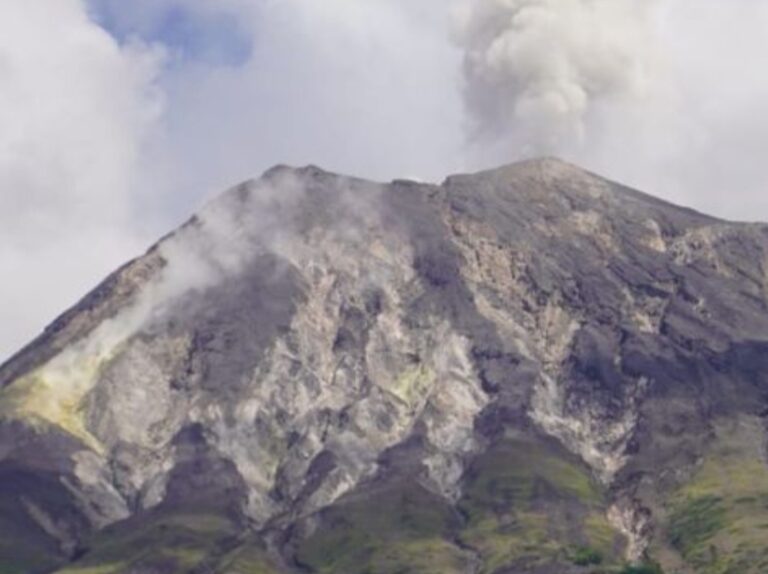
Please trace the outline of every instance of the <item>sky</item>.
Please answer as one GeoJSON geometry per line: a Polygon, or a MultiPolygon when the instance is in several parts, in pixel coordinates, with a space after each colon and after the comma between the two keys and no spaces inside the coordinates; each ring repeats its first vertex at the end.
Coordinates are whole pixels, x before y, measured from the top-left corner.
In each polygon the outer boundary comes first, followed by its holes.
{"type": "Polygon", "coordinates": [[[448,174],[481,169],[539,155],[556,155],[664,198],[733,220],[768,220],[768,3],[760,0],[325,0],[3,0],[0,4],[0,361],[9,356],[110,273],[195,212],[206,199],[277,164],[317,164],[326,169],[381,180],[405,177],[438,182],[448,174]]]}

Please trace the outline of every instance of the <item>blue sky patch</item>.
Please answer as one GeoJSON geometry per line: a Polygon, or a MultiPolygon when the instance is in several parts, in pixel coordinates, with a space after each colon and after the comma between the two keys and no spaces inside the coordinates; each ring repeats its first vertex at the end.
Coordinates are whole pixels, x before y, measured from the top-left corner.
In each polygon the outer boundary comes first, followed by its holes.
{"type": "Polygon", "coordinates": [[[197,62],[218,66],[237,66],[247,61],[251,53],[252,42],[247,30],[240,24],[234,14],[212,8],[216,4],[208,3],[204,9],[201,3],[177,0],[87,0],[92,19],[122,43],[132,38],[138,38],[149,43],[160,43],[167,48],[175,60],[185,62],[197,62]]]}

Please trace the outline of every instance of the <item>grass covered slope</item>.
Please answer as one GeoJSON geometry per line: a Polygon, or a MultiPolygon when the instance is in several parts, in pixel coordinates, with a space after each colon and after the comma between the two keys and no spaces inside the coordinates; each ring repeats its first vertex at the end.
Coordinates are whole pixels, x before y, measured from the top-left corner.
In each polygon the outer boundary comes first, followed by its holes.
{"type": "Polygon", "coordinates": [[[715,427],[714,439],[707,453],[689,479],[672,492],[667,503],[668,510],[657,546],[669,545],[673,550],[673,557],[668,560],[668,571],[694,572],[698,574],[760,574],[768,572],[768,467],[760,420],[744,417],[736,421],[721,421],[715,427]]]}
{"type": "Polygon", "coordinates": [[[396,472],[363,486],[313,517],[308,535],[286,533],[288,544],[282,567],[274,562],[255,533],[248,534],[230,507],[212,499],[177,505],[164,505],[106,529],[90,538],[82,558],[55,572],[59,574],[117,574],[161,572],[168,574],[192,572],[224,574],[293,574],[298,572],[321,574],[442,574],[534,572],[538,574],[622,572],[623,539],[606,520],[607,504],[604,493],[583,465],[552,441],[510,436],[500,441],[474,461],[464,479],[464,491],[458,502],[436,495],[409,475],[396,472]]]}
{"type": "Polygon", "coordinates": [[[309,571],[323,574],[342,573],[391,574],[403,572],[443,574],[473,572],[488,574],[507,572],[591,572],[620,570],[623,540],[606,520],[607,506],[603,492],[585,468],[554,443],[530,438],[508,438],[497,444],[476,460],[465,478],[464,494],[454,507],[412,480],[397,480],[345,499],[324,512],[315,534],[298,547],[297,560],[309,571]]]}
{"type": "MultiPolygon", "coordinates": [[[[661,574],[659,566],[627,566],[623,560],[625,541],[607,520],[608,495],[583,464],[553,441],[510,433],[474,460],[464,476],[462,495],[456,502],[440,497],[406,474],[395,473],[364,486],[312,517],[310,535],[286,532],[283,565],[276,563],[256,533],[248,533],[230,501],[213,497],[164,505],[92,535],[77,560],[64,567],[56,543],[28,516],[28,506],[10,496],[0,499],[0,574],[143,574],[147,573],[268,574],[466,574],[661,574]]],[[[717,424],[708,453],[685,481],[669,492],[650,555],[661,562],[667,574],[756,574],[768,571],[768,476],[757,418],[717,424]]],[[[5,484],[38,482],[43,504],[54,507],[64,505],[53,482],[7,474],[5,484]]]]}
{"type": "MultiPolygon", "coordinates": [[[[50,515],[66,516],[71,510],[69,501],[65,491],[54,477],[10,469],[3,469],[0,473],[0,537],[0,574],[35,574],[48,572],[66,561],[61,546],[67,542],[58,541],[48,533],[41,524],[45,524],[52,531],[56,520],[45,518],[50,515]],[[32,517],[37,512],[37,521],[32,517]]],[[[65,537],[67,533],[61,532],[61,538],[65,537]]]]}
{"type": "Polygon", "coordinates": [[[414,481],[397,480],[360,495],[350,496],[322,513],[320,525],[312,536],[298,546],[297,561],[309,571],[321,574],[333,574],[341,572],[356,572],[374,574],[383,574],[399,572],[414,572],[455,574],[466,573],[471,556],[456,545],[451,539],[460,523],[460,518],[444,499],[439,498],[414,481]]]}
{"type": "Polygon", "coordinates": [[[199,505],[195,508],[175,508],[161,507],[110,527],[94,535],[88,543],[88,549],[82,557],[66,567],[56,570],[56,574],[141,574],[148,573],[179,574],[191,572],[233,574],[280,574],[267,557],[264,549],[257,543],[247,540],[242,524],[224,508],[213,505],[205,506],[199,505]]]}
{"type": "Polygon", "coordinates": [[[556,564],[584,566],[611,565],[619,562],[623,541],[607,520],[607,503],[599,486],[584,467],[553,443],[528,439],[514,438],[503,441],[483,454],[471,467],[459,507],[467,520],[459,535],[464,544],[476,549],[482,560],[481,574],[491,574],[513,566],[522,570],[556,564]]]}
{"type": "Polygon", "coordinates": [[[108,528],[94,537],[90,542],[91,549],[81,560],[56,572],[60,574],[115,574],[144,569],[148,571],[186,572],[202,565],[230,542],[237,540],[238,531],[226,518],[213,514],[179,512],[175,513],[158,512],[108,528]]]}

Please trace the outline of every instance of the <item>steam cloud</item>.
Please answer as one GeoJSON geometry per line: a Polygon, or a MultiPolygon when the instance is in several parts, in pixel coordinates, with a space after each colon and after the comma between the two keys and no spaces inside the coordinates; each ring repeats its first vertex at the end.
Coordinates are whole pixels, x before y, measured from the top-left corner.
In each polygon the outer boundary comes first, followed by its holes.
{"type": "MultiPolygon", "coordinates": [[[[768,220],[768,197],[764,161],[768,140],[768,2],[757,0],[391,0],[287,0],[276,2],[185,0],[5,0],[0,3],[0,219],[0,361],[13,352],[111,270],[186,217],[203,198],[278,163],[317,164],[331,170],[385,181],[399,176],[438,181],[448,174],[492,167],[534,155],[555,155],[659,196],[728,218],[768,220]],[[167,36],[164,15],[180,12],[191,26],[185,34],[167,36]],[[464,2],[452,42],[450,6],[464,2]]],[[[227,269],[228,263],[205,260],[190,263],[191,284],[227,269]]]]}
{"type": "Polygon", "coordinates": [[[726,218],[767,219],[768,197],[763,157],[768,141],[768,51],[765,38],[768,27],[768,3],[755,0],[466,0],[458,14],[456,43],[463,56],[464,101],[470,138],[469,165],[491,166],[535,155],[556,155],[614,179],[665,198],[726,218]]]}
{"type": "Polygon", "coordinates": [[[653,67],[651,12],[652,2],[645,0],[476,0],[468,5],[460,17],[458,39],[464,51],[465,97],[475,137],[512,136],[518,147],[517,153],[528,155],[550,152],[569,141],[583,141],[585,134],[585,124],[602,106],[642,100],[647,96],[653,67]]]}

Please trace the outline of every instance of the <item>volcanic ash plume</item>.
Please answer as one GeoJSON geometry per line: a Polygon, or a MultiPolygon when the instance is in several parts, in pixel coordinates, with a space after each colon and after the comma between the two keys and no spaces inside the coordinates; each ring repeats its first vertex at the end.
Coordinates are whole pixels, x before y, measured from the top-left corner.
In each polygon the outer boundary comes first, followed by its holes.
{"type": "Polygon", "coordinates": [[[653,63],[651,10],[654,2],[647,0],[477,0],[465,6],[459,17],[458,41],[465,54],[464,71],[466,104],[470,115],[474,138],[483,139],[512,138],[522,154],[551,153],[561,151],[564,146],[581,143],[587,125],[602,107],[619,105],[646,96],[650,86],[653,63]]]}

